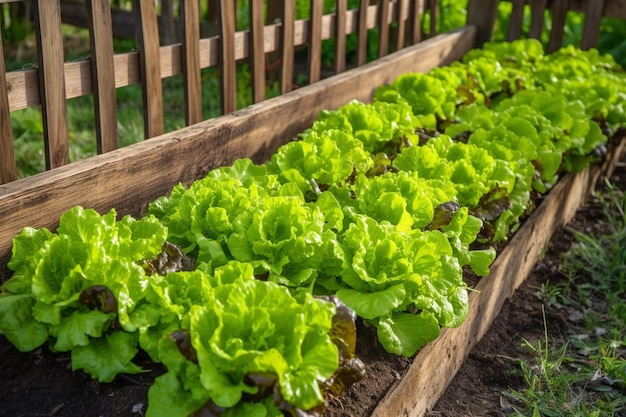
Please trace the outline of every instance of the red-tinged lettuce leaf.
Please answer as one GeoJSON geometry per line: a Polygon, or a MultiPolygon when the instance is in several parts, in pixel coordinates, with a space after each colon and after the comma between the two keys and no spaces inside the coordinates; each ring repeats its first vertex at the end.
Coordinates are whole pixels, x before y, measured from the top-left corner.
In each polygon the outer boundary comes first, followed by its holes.
{"type": "Polygon", "coordinates": [[[434,210],[433,219],[428,226],[426,226],[425,230],[440,230],[451,223],[455,213],[459,210],[460,206],[457,202],[450,201],[441,204],[437,206],[434,210]]]}
{"type": "Polygon", "coordinates": [[[486,222],[491,222],[497,219],[500,215],[511,207],[511,200],[508,192],[505,187],[496,186],[488,193],[482,196],[477,206],[473,209],[472,214],[486,222]]]}
{"type": "Polygon", "coordinates": [[[183,253],[179,246],[166,241],[162,246],[162,251],[155,257],[144,261],[142,265],[147,275],[159,274],[165,276],[168,272],[189,271],[193,271],[195,268],[194,261],[183,253]]]}

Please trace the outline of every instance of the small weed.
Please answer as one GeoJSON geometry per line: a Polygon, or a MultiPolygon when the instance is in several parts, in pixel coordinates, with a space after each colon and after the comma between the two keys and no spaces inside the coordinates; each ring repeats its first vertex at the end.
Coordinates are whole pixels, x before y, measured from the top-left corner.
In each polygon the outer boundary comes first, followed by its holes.
{"type": "Polygon", "coordinates": [[[534,345],[524,340],[524,345],[536,354],[534,363],[520,362],[520,371],[526,383],[525,388],[504,393],[515,403],[513,416],[551,417],[570,416],[594,417],[626,415],[626,304],[623,299],[626,288],[626,224],[625,219],[626,201],[623,192],[607,182],[606,191],[600,198],[607,227],[611,233],[598,237],[589,234],[573,232],[578,242],[565,257],[562,270],[569,278],[568,282],[552,285],[547,281],[538,290],[539,297],[557,307],[571,306],[581,309],[584,315],[584,328],[580,334],[570,336],[569,341],[558,347],[550,346],[544,314],[545,338],[534,345]]]}

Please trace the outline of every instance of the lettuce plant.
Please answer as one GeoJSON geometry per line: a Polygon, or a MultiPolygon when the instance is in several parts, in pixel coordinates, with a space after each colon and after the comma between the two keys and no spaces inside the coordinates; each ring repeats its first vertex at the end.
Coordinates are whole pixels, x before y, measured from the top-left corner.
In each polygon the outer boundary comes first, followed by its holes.
{"type": "Polygon", "coordinates": [[[51,348],[56,351],[71,351],[73,369],[82,369],[101,381],[111,381],[118,372],[135,373],[143,371],[131,361],[137,351],[137,336],[134,332],[133,315],[149,287],[147,274],[142,266],[145,260],[156,257],[161,251],[168,231],[151,215],[138,221],[128,216],[117,222],[114,209],[103,216],[92,210],[76,207],[62,215],[56,234],[44,229],[25,228],[14,240],[12,257],[8,265],[15,273],[3,286],[0,301],[0,330],[21,351],[31,351],[51,339],[51,348]]]}

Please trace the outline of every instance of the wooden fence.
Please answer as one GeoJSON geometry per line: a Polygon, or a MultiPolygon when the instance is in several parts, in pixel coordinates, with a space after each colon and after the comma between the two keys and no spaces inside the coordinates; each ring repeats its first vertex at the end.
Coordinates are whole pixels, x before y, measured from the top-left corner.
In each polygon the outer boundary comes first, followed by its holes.
{"type": "MultiPolygon", "coordinates": [[[[121,54],[113,53],[113,15],[120,16],[120,10],[111,10],[109,0],[62,1],[58,0],[31,0],[37,39],[37,68],[6,72],[4,60],[0,60],[0,184],[16,180],[17,174],[10,117],[12,111],[40,105],[43,118],[46,168],[51,169],[68,164],[69,153],[66,100],[93,93],[95,110],[97,153],[107,152],[118,147],[116,89],[141,82],[143,91],[145,139],[164,134],[162,78],[182,74],[184,81],[184,101],[186,125],[202,121],[202,107],[201,68],[219,67],[222,112],[226,114],[236,110],[236,62],[247,61],[251,72],[254,103],[265,99],[265,56],[273,52],[280,58],[280,92],[285,93],[291,90],[294,73],[294,49],[303,46],[308,48],[308,79],[311,84],[321,79],[321,47],[323,39],[336,39],[335,73],[346,70],[346,35],[358,33],[357,66],[366,62],[368,29],[378,28],[379,37],[378,57],[419,41],[423,38],[420,20],[426,10],[436,10],[437,1],[431,0],[384,0],[374,3],[362,0],[358,9],[347,9],[347,0],[336,0],[336,13],[323,14],[323,0],[312,0],[309,19],[295,20],[295,1],[270,0],[267,6],[282,23],[264,24],[264,0],[248,0],[249,26],[246,30],[235,31],[235,0],[211,1],[219,34],[208,38],[200,38],[199,0],[180,0],[178,24],[171,20],[173,1],[161,0],[159,5],[164,7],[159,16],[154,0],[133,0],[134,28],[138,45],[137,51],[121,54]],[[75,62],[64,62],[61,23],[65,20],[82,23],[90,30],[91,58],[75,62]],[[162,27],[167,24],[182,28],[181,42],[164,46],[159,43],[159,20],[162,27]]],[[[30,0],[0,0],[0,4],[19,2],[30,0]]],[[[0,41],[0,58],[4,55],[0,41]]],[[[122,17],[128,21],[128,13],[122,17]]]]}
{"type": "MultiPolygon", "coordinates": [[[[524,35],[539,39],[544,31],[544,24],[547,13],[551,18],[551,27],[547,50],[551,52],[562,46],[565,25],[568,12],[581,12],[585,14],[585,20],[580,47],[584,49],[589,49],[597,44],[599,36],[601,19],[604,17],[626,19],[626,1],[620,0],[506,0],[513,4],[513,11],[510,17],[507,37],[508,41],[520,38],[524,35]],[[522,33],[524,14],[530,12],[531,20],[530,27],[527,34],[522,33]]],[[[469,2],[468,11],[468,24],[476,25],[478,29],[477,38],[478,46],[490,40],[496,19],[498,0],[474,0],[469,2]]]]}

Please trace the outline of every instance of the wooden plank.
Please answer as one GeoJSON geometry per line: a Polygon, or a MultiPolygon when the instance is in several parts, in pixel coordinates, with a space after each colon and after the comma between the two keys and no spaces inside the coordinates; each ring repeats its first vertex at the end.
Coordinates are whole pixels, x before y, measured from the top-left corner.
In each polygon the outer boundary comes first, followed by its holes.
{"type": "Polygon", "coordinates": [[[475,25],[477,28],[477,47],[481,47],[486,42],[490,41],[492,37],[494,25],[496,17],[498,0],[469,0],[467,8],[467,23],[470,25],[475,25]]]}
{"type": "Polygon", "coordinates": [[[319,81],[321,77],[321,56],[322,32],[323,0],[311,0],[310,15],[308,30],[308,48],[309,84],[319,81]]]}
{"type": "Polygon", "coordinates": [[[424,11],[425,4],[425,0],[412,0],[410,3],[410,17],[409,24],[407,29],[410,34],[411,43],[415,44],[421,41],[422,37],[421,16],[424,11]]]}
{"type": "Polygon", "coordinates": [[[281,93],[284,94],[292,90],[294,71],[294,32],[295,10],[295,5],[293,1],[289,0],[285,0],[283,3],[282,16],[282,28],[280,37],[281,39],[280,45],[282,50],[281,52],[282,60],[280,84],[281,82],[281,93]]]}
{"type": "Polygon", "coordinates": [[[560,0],[554,2],[552,6],[552,26],[550,34],[550,38],[546,50],[549,53],[558,50],[563,44],[564,31],[568,9],[569,9],[569,0],[560,0]]]}
{"type": "Polygon", "coordinates": [[[61,17],[59,0],[38,0],[34,2],[35,20],[35,29],[37,40],[37,50],[39,65],[39,92],[41,100],[44,135],[46,169],[51,169],[66,165],[69,161],[69,151],[67,121],[63,43],[61,31],[61,17]]]}
{"type": "Polygon", "coordinates": [[[405,46],[406,40],[407,17],[408,1],[410,0],[399,0],[395,3],[396,7],[396,16],[397,28],[395,32],[396,34],[395,50],[401,49],[405,46]]]}
{"type": "Polygon", "coordinates": [[[368,20],[369,0],[360,0],[359,13],[358,31],[357,40],[357,66],[361,66],[365,64],[367,59],[367,34],[368,26],[367,24],[368,20]]]}
{"type": "Polygon", "coordinates": [[[219,22],[220,36],[219,40],[220,50],[220,62],[219,66],[221,75],[221,81],[220,85],[222,102],[221,103],[222,113],[227,114],[235,111],[237,107],[236,100],[236,73],[235,50],[235,25],[236,21],[235,16],[236,4],[235,0],[218,1],[219,15],[219,22]]]}
{"type": "Polygon", "coordinates": [[[489,329],[493,321],[499,313],[503,304],[530,274],[555,230],[572,219],[578,208],[591,193],[600,176],[619,160],[625,141],[623,140],[611,159],[602,166],[594,166],[578,174],[565,176],[550,192],[538,208],[518,231],[490,268],[491,274],[481,279],[475,288],[469,295],[469,312],[465,321],[458,328],[444,329],[438,339],[427,345],[418,353],[408,371],[396,387],[389,392],[378,405],[370,417],[421,417],[434,406],[460,368],[472,349],[489,329]]]}
{"type": "Polygon", "coordinates": [[[336,48],[335,49],[335,72],[338,73],[345,71],[346,67],[346,28],[347,6],[347,0],[336,0],[335,27],[336,48]]]}
{"type": "Polygon", "coordinates": [[[200,20],[199,5],[197,0],[184,0],[180,4],[184,30],[183,36],[182,53],[182,60],[184,91],[185,115],[185,121],[186,125],[194,124],[203,120],[202,105],[202,92],[201,79],[200,56],[200,29],[199,24],[200,20]]]}
{"type": "Polygon", "coordinates": [[[381,0],[378,12],[379,19],[378,23],[379,29],[379,43],[378,56],[379,58],[383,56],[387,55],[389,46],[389,34],[390,30],[389,21],[389,0],[381,0]]]}
{"type": "Polygon", "coordinates": [[[117,148],[118,144],[116,91],[115,82],[114,57],[111,13],[109,0],[91,0],[87,3],[91,50],[91,63],[92,87],[94,95],[95,122],[97,147],[98,153],[107,152],[117,148]]]}
{"type": "Polygon", "coordinates": [[[524,18],[525,0],[512,0],[513,6],[511,15],[509,19],[509,26],[507,34],[507,39],[509,42],[520,38],[522,33],[523,20],[524,18]]]}
{"type": "Polygon", "coordinates": [[[249,0],[249,19],[250,23],[249,40],[249,47],[250,65],[252,76],[252,98],[254,103],[262,102],[265,98],[265,64],[264,41],[264,21],[263,14],[264,4],[263,0],[249,0]]]}
{"type": "Polygon", "coordinates": [[[0,34],[0,185],[17,179],[17,169],[13,141],[13,134],[11,124],[9,100],[7,95],[8,89],[5,76],[6,70],[3,45],[1,31],[0,34]]]}
{"type": "Polygon", "coordinates": [[[138,30],[137,37],[141,78],[143,94],[144,116],[144,138],[151,138],[163,134],[163,101],[161,67],[153,63],[160,63],[160,45],[156,9],[153,1],[133,0],[133,6],[136,13],[138,30]]]}
{"type": "Polygon", "coordinates": [[[540,39],[543,32],[544,28],[545,13],[547,5],[547,0],[528,0],[531,7],[531,23],[529,31],[529,38],[540,39]]]}
{"type": "Polygon", "coordinates": [[[115,206],[119,215],[129,214],[140,215],[147,203],[168,192],[179,182],[186,184],[205,175],[209,169],[231,163],[238,157],[249,157],[258,162],[266,161],[279,145],[288,141],[310,126],[322,109],[336,109],[354,99],[369,103],[377,86],[391,82],[404,73],[411,71],[427,71],[436,66],[449,64],[459,59],[475,45],[475,27],[466,27],[401,50],[358,68],[352,69],[281,96],[270,99],[232,114],[212,119],[145,141],[68,165],[59,169],[0,185],[0,217],[2,224],[0,231],[0,260],[6,260],[10,254],[12,239],[24,226],[55,228],[61,214],[77,204],[104,212],[115,206]]]}
{"type": "Polygon", "coordinates": [[[605,0],[588,0],[587,5],[587,9],[585,14],[585,18],[581,43],[580,47],[584,50],[587,50],[597,45],[599,37],[601,20],[604,13],[605,0]]]}

